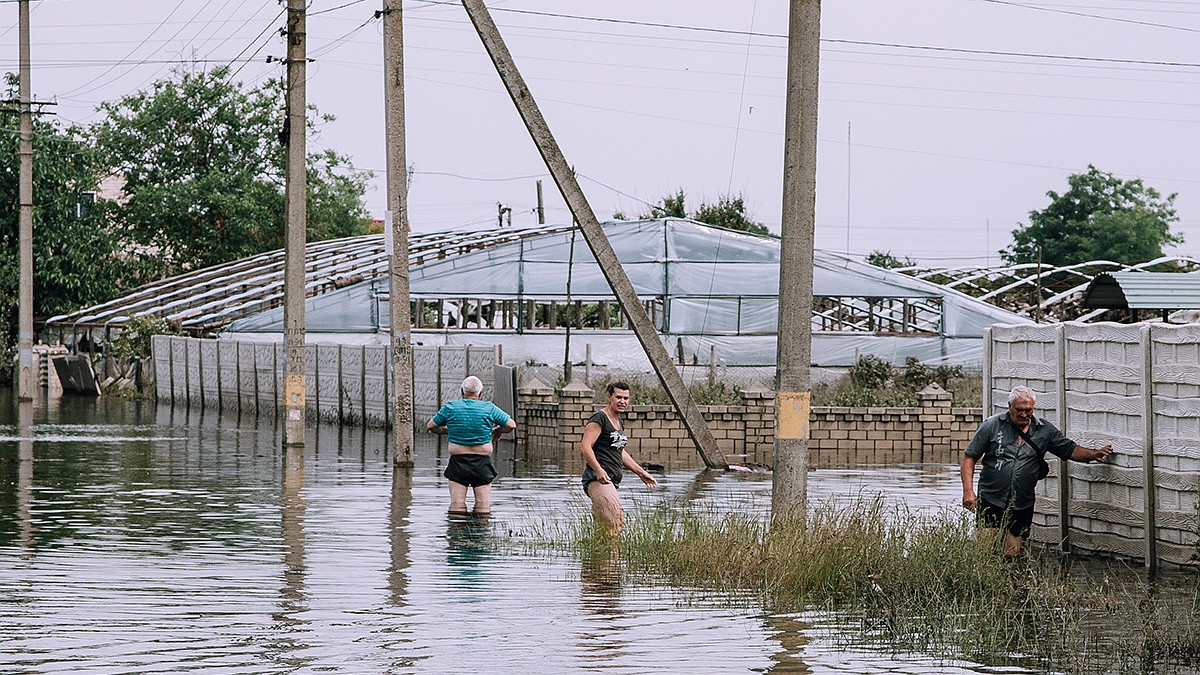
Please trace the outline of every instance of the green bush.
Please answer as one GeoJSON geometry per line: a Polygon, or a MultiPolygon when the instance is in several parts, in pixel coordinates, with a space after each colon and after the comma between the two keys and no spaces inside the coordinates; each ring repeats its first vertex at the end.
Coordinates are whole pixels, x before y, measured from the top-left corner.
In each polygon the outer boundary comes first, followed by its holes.
{"type": "Polygon", "coordinates": [[[152,337],[156,335],[180,335],[179,327],[164,319],[157,317],[135,317],[130,319],[123,325],[121,335],[109,345],[106,351],[107,356],[126,362],[132,362],[149,358],[152,350],[152,337]]]}
{"type": "Polygon", "coordinates": [[[862,356],[849,370],[847,377],[830,384],[819,384],[813,388],[813,404],[852,407],[912,407],[918,404],[916,394],[934,381],[954,395],[955,406],[974,407],[981,405],[982,394],[980,377],[966,375],[960,366],[926,366],[915,358],[909,357],[904,368],[896,368],[872,355],[862,356]]]}
{"type": "MultiPolygon", "coordinates": [[[[657,382],[651,384],[646,382],[639,376],[635,377],[615,375],[610,374],[601,380],[595,381],[596,403],[605,403],[607,399],[607,387],[610,382],[623,381],[631,386],[631,405],[670,405],[671,401],[666,392],[657,382]]],[[[689,391],[694,401],[699,405],[741,405],[741,388],[736,384],[718,381],[711,384],[706,381],[688,385],[689,391]]]]}
{"type": "Polygon", "coordinates": [[[873,355],[867,355],[859,358],[849,371],[849,377],[856,387],[864,389],[880,389],[886,387],[893,379],[893,369],[890,364],[873,355]]]}

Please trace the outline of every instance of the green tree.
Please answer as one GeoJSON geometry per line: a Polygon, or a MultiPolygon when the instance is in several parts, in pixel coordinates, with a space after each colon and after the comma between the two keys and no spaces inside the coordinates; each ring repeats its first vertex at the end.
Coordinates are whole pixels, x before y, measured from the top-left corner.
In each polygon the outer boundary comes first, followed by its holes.
{"type": "MultiPolygon", "coordinates": [[[[720,197],[715,204],[702,204],[689,216],[687,211],[685,193],[681,188],[676,194],[664,196],[659,204],[651,205],[649,211],[641,215],[642,219],[671,217],[688,218],[716,226],[758,234],[769,235],[769,230],[764,225],[750,219],[746,212],[743,196],[732,197],[728,196],[720,197]]],[[[614,218],[624,220],[624,213],[613,213],[614,218]]]]}
{"type": "Polygon", "coordinates": [[[720,197],[716,204],[702,204],[693,214],[693,219],[702,222],[721,227],[758,234],[767,235],[771,232],[762,224],[751,220],[746,214],[744,199],[740,196],[733,198],[726,196],[720,197]]]}
{"type": "MultiPolygon", "coordinates": [[[[34,125],[34,241],[34,310],[35,321],[109,299],[128,286],[133,273],[131,263],[119,254],[123,246],[107,227],[104,203],[91,204],[90,193],[96,189],[103,174],[102,163],[78,126],[63,126],[35,116],[34,125]]],[[[0,210],[0,349],[15,342],[18,313],[19,260],[18,205],[19,181],[19,117],[12,108],[0,109],[0,202],[10,207],[0,210]]],[[[7,99],[17,99],[15,77],[7,75],[7,99]]]]}
{"type": "Polygon", "coordinates": [[[894,269],[908,267],[914,267],[918,264],[914,260],[906,256],[902,258],[896,257],[889,251],[874,250],[867,255],[865,261],[871,265],[887,269],[894,269]]]}
{"type": "Polygon", "coordinates": [[[1051,202],[1045,209],[1030,212],[1030,223],[1013,230],[1013,244],[1000,254],[1009,263],[1037,262],[1040,246],[1042,263],[1064,265],[1100,259],[1123,263],[1141,262],[1162,256],[1164,246],[1182,243],[1184,237],[1170,231],[1170,225],[1178,220],[1174,206],[1175,193],[1164,197],[1155,189],[1144,185],[1140,179],[1122,180],[1089,164],[1087,172],[1068,176],[1069,189],[1065,193],[1048,192],[1051,202]]]}
{"type": "Polygon", "coordinates": [[[649,213],[642,218],[664,218],[669,217],[686,218],[688,217],[685,205],[685,194],[681,188],[675,195],[668,195],[663,197],[660,204],[651,206],[649,213]]]}
{"type": "MultiPolygon", "coordinates": [[[[139,92],[99,107],[106,118],[92,127],[97,147],[112,172],[124,178],[124,199],[113,208],[113,222],[146,258],[157,264],[159,274],[169,274],[229,261],[283,246],[285,223],[284,173],[286,151],[279,138],[283,117],[283,85],[275,79],[253,89],[233,80],[228,67],[198,72],[179,71],[139,92]]],[[[308,240],[365,233],[367,220],[362,200],[368,175],[349,169],[347,159],[329,150],[308,157],[308,240]]],[[[314,118],[329,122],[332,118],[310,113],[309,136],[316,133],[314,118]]]]}

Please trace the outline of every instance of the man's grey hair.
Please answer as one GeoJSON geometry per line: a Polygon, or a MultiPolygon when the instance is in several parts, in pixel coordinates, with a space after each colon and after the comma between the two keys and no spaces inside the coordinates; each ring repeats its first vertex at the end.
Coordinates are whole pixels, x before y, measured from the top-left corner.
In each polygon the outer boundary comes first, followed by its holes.
{"type": "Polygon", "coordinates": [[[464,395],[470,395],[477,396],[482,395],[484,388],[482,381],[477,376],[469,376],[463,380],[461,387],[461,393],[464,395]]]}
{"type": "Polygon", "coordinates": [[[1007,402],[1010,405],[1014,403],[1017,399],[1027,398],[1032,402],[1036,402],[1036,393],[1031,389],[1024,386],[1016,386],[1008,393],[1007,402]]]}

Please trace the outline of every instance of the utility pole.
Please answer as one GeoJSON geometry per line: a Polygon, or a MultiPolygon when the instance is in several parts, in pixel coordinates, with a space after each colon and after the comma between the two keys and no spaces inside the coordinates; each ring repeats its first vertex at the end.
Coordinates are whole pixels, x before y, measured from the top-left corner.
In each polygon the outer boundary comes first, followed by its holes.
{"type": "Polygon", "coordinates": [[[820,0],[790,0],[787,91],[786,98],[783,198],[778,322],[776,423],[772,502],[772,515],[775,520],[804,518],[806,514],[809,424],[811,400],[811,363],[813,264],[813,243],[815,222],[819,48],[820,32],[820,0]]]}
{"type": "Polygon", "coordinates": [[[541,179],[536,181],[537,205],[537,212],[538,224],[544,224],[545,222],[544,209],[543,188],[541,179]]]}
{"type": "Polygon", "coordinates": [[[29,0],[21,0],[19,4],[19,119],[19,274],[18,369],[18,401],[33,401],[36,380],[33,371],[33,154],[32,103],[30,79],[30,15],[29,0]]]}
{"type": "Polygon", "coordinates": [[[305,0],[287,0],[287,112],[285,124],[286,164],[286,231],[284,285],[284,322],[285,366],[283,378],[284,446],[303,446],[305,439],[305,369],[306,363],[305,346],[306,188],[306,17],[305,0]]]}
{"type": "Polygon", "coordinates": [[[403,49],[402,0],[384,0],[382,14],[384,37],[384,80],[387,169],[387,206],[392,222],[392,254],[389,260],[389,294],[392,364],[394,465],[411,468],[414,464],[413,375],[413,360],[411,346],[411,323],[407,200],[408,184],[406,149],[403,49]]]}
{"type": "Polygon", "coordinates": [[[682,420],[702,459],[709,468],[728,468],[727,462],[663,343],[614,251],[521,75],[482,0],[461,0],[532,138],[558,187],[605,277],[626,314],[640,343],[682,420]]]}

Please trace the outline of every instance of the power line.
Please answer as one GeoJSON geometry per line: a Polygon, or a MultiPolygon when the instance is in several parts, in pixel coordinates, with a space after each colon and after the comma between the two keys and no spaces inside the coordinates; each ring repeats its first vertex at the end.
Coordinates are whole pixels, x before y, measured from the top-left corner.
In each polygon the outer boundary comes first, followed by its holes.
{"type": "MultiPolygon", "coordinates": [[[[822,43],[866,45],[899,49],[926,50],[932,51],[1011,56],[1026,58],[1075,60],[1179,67],[1200,68],[1200,63],[1094,57],[1026,52],[1011,52],[995,50],[981,50],[856,40],[821,38],[822,43]]],[[[751,36],[787,40],[786,34],[695,26],[657,22],[650,22],[549,12],[497,7],[492,11],[499,12],[605,23],[741,36],[751,36]]],[[[431,5],[457,5],[449,0],[415,0],[431,5]]]]}
{"type": "Polygon", "coordinates": [[[1180,26],[1115,17],[1099,15],[1076,11],[1015,2],[1008,0],[977,0],[981,2],[1015,7],[1032,10],[1048,12],[1115,22],[1169,29],[1193,33],[1200,32],[1200,30],[1180,26]]]}

